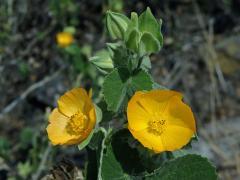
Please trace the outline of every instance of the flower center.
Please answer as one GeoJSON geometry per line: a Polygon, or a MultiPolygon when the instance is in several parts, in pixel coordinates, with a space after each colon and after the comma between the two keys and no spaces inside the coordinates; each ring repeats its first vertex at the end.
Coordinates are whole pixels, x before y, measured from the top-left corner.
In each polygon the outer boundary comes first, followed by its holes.
{"type": "Polygon", "coordinates": [[[77,135],[81,134],[85,130],[87,126],[88,120],[87,116],[82,113],[83,112],[78,111],[78,112],[71,116],[69,121],[66,127],[67,130],[69,134],[77,135]]]}
{"type": "Polygon", "coordinates": [[[162,119],[161,116],[156,117],[155,115],[148,123],[148,131],[153,134],[159,136],[162,134],[165,129],[166,120],[162,119]]]}

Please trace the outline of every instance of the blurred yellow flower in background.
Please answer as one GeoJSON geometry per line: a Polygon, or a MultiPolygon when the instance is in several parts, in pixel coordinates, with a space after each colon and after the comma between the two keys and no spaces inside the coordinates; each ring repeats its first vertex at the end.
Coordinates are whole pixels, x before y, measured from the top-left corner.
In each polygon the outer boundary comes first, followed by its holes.
{"type": "Polygon", "coordinates": [[[58,107],[53,110],[49,117],[49,124],[47,128],[48,137],[53,145],[67,145],[78,144],[87,138],[92,131],[95,126],[96,122],[96,118],[95,109],[94,105],[91,100],[91,93],[88,95],[85,89],[80,88],[76,88],[67,92],[59,98],[58,103],[58,107]]]}
{"type": "Polygon", "coordinates": [[[56,39],[57,37],[57,42],[59,46],[64,48],[65,47],[66,47],[72,44],[74,39],[72,34],[68,32],[61,32],[57,34],[56,39]]]}
{"type": "Polygon", "coordinates": [[[182,102],[182,95],[181,93],[169,90],[153,90],[148,92],[140,91],[136,92],[129,102],[127,110],[128,124],[128,128],[134,137],[144,146],[152,150],[157,153],[165,151],[173,151],[181,148],[188,143],[196,131],[196,126],[194,117],[190,107],[182,102]]]}

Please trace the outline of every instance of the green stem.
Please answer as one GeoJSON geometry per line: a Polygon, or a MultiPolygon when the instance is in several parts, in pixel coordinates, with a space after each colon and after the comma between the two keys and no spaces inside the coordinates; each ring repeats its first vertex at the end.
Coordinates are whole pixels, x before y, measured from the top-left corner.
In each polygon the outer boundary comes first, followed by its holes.
{"type": "Polygon", "coordinates": [[[103,128],[101,127],[98,129],[101,130],[103,132],[104,136],[103,141],[102,139],[101,149],[99,163],[98,174],[98,178],[96,179],[101,180],[102,180],[102,175],[101,177],[102,173],[102,165],[103,153],[106,146],[105,145],[106,140],[111,131],[111,129],[107,131],[103,128]]]}
{"type": "Polygon", "coordinates": [[[148,56],[146,54],[137,58],[139,59],[138,64],[138,66],[137,64],[136,70],[140,69],[142,63],[145,56],[148,56]]]}

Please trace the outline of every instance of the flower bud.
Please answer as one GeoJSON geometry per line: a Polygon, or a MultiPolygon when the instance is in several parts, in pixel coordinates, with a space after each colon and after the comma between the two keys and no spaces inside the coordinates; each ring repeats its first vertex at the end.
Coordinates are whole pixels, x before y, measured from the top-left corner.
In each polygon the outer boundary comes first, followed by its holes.
{"type": "Polygon", "coordinates": [[[59,46],[64,48],[67,47],[72,44],[74,40],[73,35],[67,32],[62,32],[58,33],[56,37],[57,39],[57,43],[59,46]]]}
{"type": "Polygon", "coordinates": [[[113,39],[123,39],[124,37],[124,33],[126,32],[128,25],[128,24],[130,20],[126,16],[122,14],[109,11],[107,11],[106,17],[106,21],[107,29],[110,35],[113,39]]]}
{"type": "Polygon", "coordinates": [[[98,68],[103,72],[107,72],[107,70],[110,70],[114,68],[113,63],[109,53],[107,50],[100,50],[102,51],[98,51],[95,56],[90,58],[90,62],[97,66],[97,68],[98,68]]]}

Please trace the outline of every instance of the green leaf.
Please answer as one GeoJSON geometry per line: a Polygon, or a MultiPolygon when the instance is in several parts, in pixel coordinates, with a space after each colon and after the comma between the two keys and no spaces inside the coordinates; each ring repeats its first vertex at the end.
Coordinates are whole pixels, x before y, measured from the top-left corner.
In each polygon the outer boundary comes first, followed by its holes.
{"type": "Polygon", "coordinates": [[[107,50],[99,50],[101,51],[97,51],[95,55],[95,56],[92,57],[88,60],[99,68],[104,70],[107,69],[113,69],[113,63],[109,53],[107,50]]]}
{"type": "Polygon", "coordinates": [[[126,97],[127,89],[127,81],[129,77],[129,74],[127,70],[125,69],[114,69],[110,74],[105,77],[105,80],[103,86],[103,92],[105,100],[108,106],[108,110],[110,110],[114,112],[117,112],[120,108],[123,102],[124,102],[124,98],[126,97]]]}
{"type": "Polygon", "coordinates": [[[76,28],[73,26],[68,26],[64,28],[63,32],[67,32],[73,35],[76,33],[76,28]]]}
{"type": "MultiPolygon", "coordinates": [[[[101,150],[91,150],[93,149],[87,148],[87,155],[88,159],[85,166],[84,175],[84,179],[86,180],[90,180],[94,179],[93,180],[97,179],[98,171],[98,167],[99,151],[101,150]]],[[[99,149],[102,147],[100,146],[99,146],[99,149]]]]}
{"type": "MultiPolygon", "coordinates": [[[[12,156],[10,156],[11,150],[10,152],[11,148],[11,145],[9,140],[4,137],[0,137],[0,157],[4,157],[2,158],[7,159],[12,156]]],[[[31,138],[28,138],[32,136],[30,136],[26,137],[29,139],[31,138]]]]}
{"type": "Polygon", "coordinates": [[[75,44],[70,44],[72,45],[68,46],[65,48],[64,49],[68,54],[73,55],[77,55],[81,54],[81,50],[80,47],[75,44]]]}
{"type": "Polygon", "coordinates": [[[85,56],[86,58],[90,58],[90,57],[92,53],[92,46],[87,44],[82,46],[81,47],[81,54],[85,56]]]}
{"type": "Polygon", "coordinates": [[[161,85],[156,82],[154,82],[153,85],[153,89],[167,89],[167,88],[161,85]]]}
{"type": "Polygon", "coordinates": [[[138,52],[138,49],[140,37],[140,33],[136,28],[132,30],[126,42],[126,44],[127,48],[128,48],[136,52],[138,52]]]}
{"type": "Polygon", "coordinates": [[[112,56],[113,63],[115,68],[124,68],[122,67],[126,68],[131,60],[131,56],[128,52],[126,48],[124,46],[120,46],[115,49],[112,49],[113,53],[113,58],[112,56]]]}
{"type": "Polygon", "coordinates": [[[146,71],[149,71],[147,70],[151,69],[151,62],[149,56],[144,56],[141,64],[141,68],[146,71]]]}
{"type": "Polygon", "coordinates": [[[178,158],[189,154],[194,154],[192,153],[194,152],[189,149],[180,149],[172,152],[171,153],[174,158],[178,158]]]}
{"type": "Polygon", "coordinates": [[[111,111],[110,111],[107,109],[107,105],[105,101],[103,100],[99,102],[98,105],[101,109],[102,111],[102,119],[101,123],[104,124],[105,122],[105,124],[112,120],[114,115],[115,114],[111,111]]]}
{"type": "Polygon", "coordinates": [[[105,129],[104,129],[100,127],[100,128],[97,129],[92,138],[88,146],[90,148],[87,148],[88,158],[87,165],[85,171],[86,172],[85,179],[87,180],[94,179],[98,179],[99,169],[101,167],[102,161],[102,155],[103,151],[105,148],[105,140],[107,136],[105,129]]]}
{"type": "Polygon", "coordinates": [[[138,53],[139,47],[139,45],[141,34],[139,30],[138,23],[138,17],[137,13],[133,12],[131,14],[131,19],[125,34],[125,38],[124,38],[127,48],[131,49],[132,50],[136,53],[138,53]]]}
{"type": "Polygon", "coordinates": [[[96,123],[97,125],[101,122],[102,118],[102,110],[95,104],[94,103],[96,114],[96,123]]]}
{"type": "Polygon", "coordinates": [[[131,87],[134,91],[147,90],[151,90],[152,88],[152,84],[153,84],[151,76],[146,72],[142,70],[140,71],[133,76],[132,75],[131,83],[131,87]]]}
{"type": "Polygon", "coordinates": [[[100,147],[103,139],[104,137],[104,135],[102,131],[100,131],[102,130],[98,128],[93,135],[93,136],[88,146],[90,148],[93,150],[99,149],[97,148],[100,147]]]}
{"type": "Polygon", "coordinates": [[[24,162],[25,163],[21,162],[20,161],[17,165],[17,168],[18,172],[23,179],[27,179],[27,178],[31,173],[33,171],[33,167],[31,163],[28,161],[24,162]]]}
{"type": "Polygon", "coordinates": [[[118,49],[118,48],[122,48],[123,45],[122,42],[118,41],[120,42],[110,43],[106,43],[107,47],[108,50],[111,57],[111,59],[114,55],[114,51],[118,49]]]}
{"type": "Polygon", "coordinates": [[[103,168],[102,169],[103,164],[104,152],[106,149],[106,142],[110,135],[111,135],[112,131],[112,129],[111,128],[106,131],[104,128],[100,128],[100,129],[104,135],[104,138],[103,138],[100,151],[99,158],[98,174],[98,178],[96,179],[101,180],[103,180],[102,176],[102,172],[103,168]]]}
{"type": "Polygon", "coordinates": [[[131,72],[136,69],[136,68],[138,64],[139,59],[136,54],[135,54],[131,51],[130,51],[125,47],[126,46],[122,44],[114,48],[111,48],[112,53],[112,57],[113,63],[115,68],[125,68],[129,70],[129,72],[131,72]]]}
{"type": "Polygon", "coordinates": [[[106,21],[107,29],[110,35],[113,39],[124,39],[124,33],[126,32],[128,25],[128,24],[130,21],[127,16],[126,16],[122,14],[110,11],[107,11],[106,17],[106,21]]]}
{"type": "Polygon", "coordinates": [[[107,143],[102,157],[101,176],[103,180],[108,179],[132,179],[157,180],[200,180],[204,179],[211,180],[216,180],[217,178],[216,170],[209,161],[205,158],[198,155],[192,154],[184,155],[178,158],[171,160],[167,160],[165,157],[166,153],[157,154],[159,155],[152,154],[146,151],[145,152],[141,150],[144,147],[139,148],[131,135],[128,130],[124,129],[118,131],[111,136],[111,142],[107,143]]]}
{"type": "Polygon", "coordinates": [[[160,50],[163,44],[163,37],[161,31],[161,27],[162,21],[157,21],[151,12],[150,8],[146,8],[148,9],[140,15],[138,19],[138,17],[136,13],[132,13],[131,15],[131,19],[126,30],[124,39],[127,47],[128,48],[136,52],[137,53],[139,53],[139,47],[140,49],[140,53],[141,55],[147,52],[148,53],[152,53],[156,52],[160,50]]]}
{"type": "Polygon", "coordinates": [[[142,33],[147,32],[153,35],[159,42],[160,46],[162,46],[163,42],[163,38],[161,32],[161,20],[160,23],[156,20],[151,11],[149,7],[148,7],[146,11],[141,14],[139,18],[139,28],[142,33]]]}
{"type": "Polygon", "coordinates": [[[165,180],[204,180],[202,179],[211,180],[217,180],[217,177],[216,170],[209,161],[205,158],[198,155],[190,154],[192,155],[186,155],[182,157],[170,161],[166,163],[161,167],[145,177],[146,180],[160,180],[158,179],[165,180]]]}
{"type": "Polygon", "coordinates": [[[36,132],[35,130],[34,132],[34,129],[27,127],[23,129],[20,134],[20,142],[19,142],[21,147],[24,148],[26,148],[33,143],[33,139],[30,137],[34,137],[34,136],[36,132]]]}
{"type": "Polygon", "coordinates": [[[94,129],[85,140],[78,145],[78,149],[81,151],[83,149],[88,145],[94,133],[94,129]]]}
{"type": "Polygon", "coordinates": [[[128,101],[128,97],[133,95],[135,91],[146,90],[151,90],[152,88],[152,83],[153,83],[150,75],[146,72],[142,70],[136,72],[132,75],[130,75],[127,69],[116,69],[109,74],[105,79],[103,86],[103,92],[105,99],[106,102],[108,106],[108,110],[115,112],[119,112],[118,111],[123,109],[124,105],[126,105],[127,101],[128,101]]]}
{"type": "Polygon", "coordinates": [[[111,145],[107,147],[106,152],[103,156],[102,163],[102,171],[101,176],[103,180],[109,180],[113,179],[124,180],[130,180],[130,178],[128,174],[125,174],[120,164],[116,158],[113,152],[112,147],[111,145]]]}
{"type": "Polygon", "coordinates": [[[140,43],[140,49],[141,53],[139,54],[144,54],[145,52],[150,53],[158,52],[161,48],[161,46],[158,40],[151,34],[147,32],[146,32],[141,36],[140,43]]]}
{"type": "Polygon", "coordinates": [[[103,154],[102,163],[102,171],[101,175],[103,179],[103,180],[114,179],[120,179],[124,180],[133,179],[129,177],[131,173],[141,172],[145,169],[140,161],[137,150],[132,148],[128,145],[128,138],[134,139],[133,138],[128,130],[124,129],[115,132],[111,137],[111,141],[106,147],[105,153],[103,154]]]}
{"type": "Polygon", "coordinates": [[[87,149],[88,155],[88,163],[86,169],[86,174],[85,179],[95,179],[102,180],[101,176],[102,168],[102,162],[104,150],[106,149],[106,146],[105,146],[107,138],[108,138],[112,131],[112,129],[108,129],[108,131],[107,131],[103,128],[101,127],[97,129],[97,131],[92,139],[90,144],[89,145],[90,148],[87,149]]]}
{"type": "Polygon", "coordinates": [[[86,139],[78,145],[78,149],[81,150],[85,148],[90,142],[93,137],[93,135],[97,133],[99,131],[98,124],[101,122],[102,118],[102,112],[100,108],[95,104],[94,103],[95,108],[96,118],[96,123],[95,127],[96,126],[94,130],[92,130],[92,131],[86,139]]]}
{"type": "Polygon", "coordinates": [[[117,178],[124,179],[143,179],[141,178],[137,178],[141,176],[146,175],[148,171],[151,172],[157,168],[164,162],[163,156],[158,154],[159,155],[149,153],[149,151],[138,143],[132,136],[130,132],[126,129],[122,129],[117,131],[112,135],[110,143],[106,145],[107,147],[103,156],[102,161],[102,175],[103,179],[113,179],[117,178]],[[141,147],[139,150],[139,145],[141,147]]]}
{"type": "Polygon", "coordinates": [[[138,29],[136,30],[140,29],[138,27],[138,17],[137,13],[133,12],[131,14],[131,19],[129,23],[126,31],[124,35],[124,37],[125,35],[124,40],[127,42],[131,33],[134,29],[138,29]]]}

